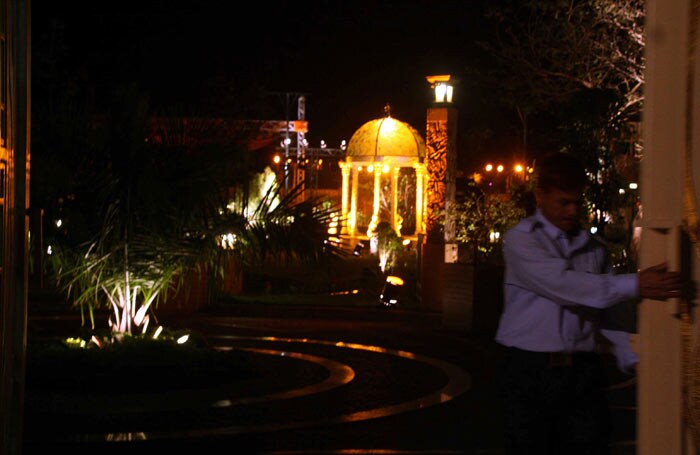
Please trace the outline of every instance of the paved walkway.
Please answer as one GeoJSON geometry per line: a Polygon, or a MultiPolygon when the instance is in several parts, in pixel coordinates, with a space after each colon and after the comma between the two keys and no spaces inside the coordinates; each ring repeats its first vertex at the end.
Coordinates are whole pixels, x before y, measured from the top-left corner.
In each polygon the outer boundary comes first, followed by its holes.
{"type": "MultiPolygon", "coordinates": [[[[384,309],[371,305],[350,307],[286,305],[227,304],[217,306],[185,320],[170,321],[205,335],[211,344],[224,349],[238,349],[259,359],[269,359],[271,366],[264,378],[244,387],[240,384],[206,390],[168,390],[132,396],[72,396],[28,397],[25,453],[38,453],[57,448],[76,453],[128,452],[132,454],[175,449],[256,454],[501,454],[499,417],[495,399],[494,375],[501,351],[488,334],[477,336],[446,328],[440,314],[420,310],[384,309]],[[50,429],[46,422],[57,423],[50,429]]],[[[634,454],[634,381],[616,376],[616,383],[611,389],[616,425],[614,455],[634,454]]],[[[34,323],[43,328],[64,325],[68,321],[35,316],[34,323]]]]}

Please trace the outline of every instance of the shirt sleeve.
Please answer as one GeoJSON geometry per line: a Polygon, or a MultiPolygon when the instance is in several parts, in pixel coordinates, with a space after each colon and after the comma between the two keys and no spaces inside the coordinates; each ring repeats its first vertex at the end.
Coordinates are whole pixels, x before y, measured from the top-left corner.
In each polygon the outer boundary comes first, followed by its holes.
{"type": "Polygon", "coordinates": [[[590,272],[574,270],[567,259],[556,253],[552,246],[548,244],[542,232],[528,232],[515,229],[509,232],[504,238],[503,253],[508,266],[506,284],[527,289],[558,304],[566,306],[583,306],[601,309],[609,307],[624,300],[638,298],[638,275],[633,273],[622,274],[598,273],[594,266],[590,272]]]}

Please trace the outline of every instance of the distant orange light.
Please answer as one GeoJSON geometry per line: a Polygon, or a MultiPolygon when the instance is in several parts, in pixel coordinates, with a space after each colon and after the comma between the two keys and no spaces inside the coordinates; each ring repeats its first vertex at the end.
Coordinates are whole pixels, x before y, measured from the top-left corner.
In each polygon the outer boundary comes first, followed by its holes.
{"type": "Polygon", "coordinates": [[[503,165],[498,165],[497,168],[497,172],[499,172],[499,173],[503,171],[504,169],[503,165]]]}
{"type": "Polygon", "coordinates": [[[273,162],[276,164],[279,164],[281,159],[279,155],[275,155],[273,158],[273,162]]]}
{"type": "Polygon", "coordinates": [[[515,172],[519,172],[517,173],[523,172],[523,166],[520,164],[516,164],[514,167],[515,172]]]}
{"type": "Polygon", "coordinates": [[[493,170],[493,165],[489,163],[485,167],[486,172],[491,172],[489,171],[493,170]]]}

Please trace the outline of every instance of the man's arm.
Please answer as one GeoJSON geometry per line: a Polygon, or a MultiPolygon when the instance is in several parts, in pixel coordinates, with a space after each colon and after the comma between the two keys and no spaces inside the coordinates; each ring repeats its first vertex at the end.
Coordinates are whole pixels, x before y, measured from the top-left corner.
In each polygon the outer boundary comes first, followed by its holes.
{"type": "Polygon", "coordinates": [[[563,306],[582,306],[600,309],[606,308],[625,300],[638,298],[638,274],[626,274],[598,273],[604,260],[602,251],[598,253],[601,264],[588,270],[574,270],[568,259],[560,256],[543,233],[510,231],[504,240],[503,249],[504,258],[507,265],[506,284],[525,289],[563,306]]]}
{"type": "Polygon", "coordinates": [[[636,273],[615,274],[611,273],[599,274],[573,270],[567,260],[552,253],[546,244],[531,233],[513,231],[504,239],[503,250],[504,257],[510,270],[511,284],[529,289],[561,305],[581,305],[600,309],[607,308],[622,301],[640,298],[663,300],[681,296],[682,282],[680,272],[669,272],[665,263],[656,265],[636,273]]]}

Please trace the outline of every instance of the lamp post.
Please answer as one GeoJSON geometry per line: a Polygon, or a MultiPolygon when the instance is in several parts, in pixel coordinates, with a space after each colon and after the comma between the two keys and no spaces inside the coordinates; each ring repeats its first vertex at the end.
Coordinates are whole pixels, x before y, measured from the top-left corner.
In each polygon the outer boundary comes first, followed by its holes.
{"type": "Polygon", "coordinates": [[[452,106],[455,80],[449,75],[426,76],[426,80],[430,83],[434,94],[434,102],[427,112],[426,139],[426,163],[429,175],[427,220],[429,240],[431,233],[436,232],[440,214],[444,211],[443,240],[445,245],[444,256],[444,262],[449,263],[458,262],[458,245],[456,241],[456,221],[454,212],[456,188],[456,150],[457,110],[452,106]]]}
{"type": "MultiPolygon", "coordinates": [[[[427,112],[426,139],[426,169],[429,177],[427,190],[428,202],[427,211],[428,243],[442,243],[442,252],[435,251],[436,263],[431,263],[430,273],[421,273],[423,293],[426,299],[439,299],[443,317],[443,324],[458,330],[470,330],[474,324],[475,265],[471,263],[460,263],[456,235],[456,177],[457,155],[456,143],[457,133],[457,109],[452,105],[455,81],[450,75],[426,76],[433,90],[434,100],[427,112]],[[435,296],[427,293],[429,276],[440,274],[435,296]],[[444,212],[443,236],[435,239],[439,221],[444,212]]],[[[427,254],[423,259],[423,270],[426,270],[427,254]]]]}

